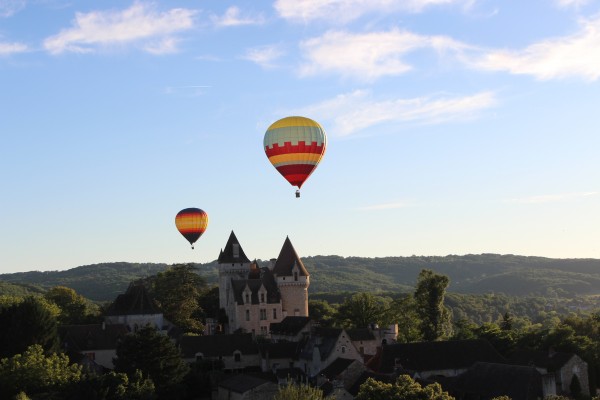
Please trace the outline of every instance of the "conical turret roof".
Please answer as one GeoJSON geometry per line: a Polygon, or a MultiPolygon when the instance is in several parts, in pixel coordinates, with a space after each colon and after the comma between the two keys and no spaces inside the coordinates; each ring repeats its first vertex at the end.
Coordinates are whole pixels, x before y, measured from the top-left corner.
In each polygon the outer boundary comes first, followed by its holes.
{"type": "Polygon", "coordinates": [[[308,277],[309,274],[299,257],[290,240],[287,236],[285,241],[278,257],[276,261],[273,269],[273,273],[278,276],[292,276],[292,270],[295,265],[297,265],[299,270],[299,275],[308,277]]]}
{"type": "Polygon", "coordinates": [[[250,261],[244,252],[237,238],[232,229],[230,236],[224,249],[220,252],[218,260],[218,264],[233,263],[250,263],[250,261]]]}

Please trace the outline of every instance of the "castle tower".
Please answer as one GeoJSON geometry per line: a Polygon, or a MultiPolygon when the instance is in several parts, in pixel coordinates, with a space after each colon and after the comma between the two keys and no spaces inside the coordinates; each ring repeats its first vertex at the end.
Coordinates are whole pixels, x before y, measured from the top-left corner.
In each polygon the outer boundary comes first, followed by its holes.
{"type": "Polygon", "coordinates": [[[218,258],[219,282],[219,304],[220,308],[224,308],[230,319],[234,314],[234,298],[232,290],[232,280],[243,280],[247,279],[251,268],[251,263],[245,254],[240,244],[233,231],[232,231],[224,249],[220,253],[218,258]]]}
{"type": "Polygon", "coordinates": [[[308,316],[308,288],[310,284],[310,279],[309,274],[287,236],[273,269],[273,273],[276,279],[277,285],[281,294],[282,307],[284,316],[308,316]]]}

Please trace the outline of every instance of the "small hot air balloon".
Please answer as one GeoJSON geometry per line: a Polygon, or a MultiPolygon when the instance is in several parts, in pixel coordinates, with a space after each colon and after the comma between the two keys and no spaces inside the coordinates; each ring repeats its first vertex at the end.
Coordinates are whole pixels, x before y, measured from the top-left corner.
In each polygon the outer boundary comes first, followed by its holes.
{"type": "Polygon", "coordinates": [[[298,116],[291,116],[279,120],[270,125],[264,136],[264,146],[266,154],[270,162],[287,181],[293,186],[297,186],[296,197],[300,197],[300,189],[306,180],[315,169],[325,153],[327,138],[324,130],[320,124],[309,118],[298,116]]]}
{"type": "Polygon", "coordinates": [[[194,249],[193,245],[205,231],[208,225],[209,218],[206,212],[197,208],[187,208],[182,210],[176,215],[175,222],[176,226],[179,231],[190,243],[194,249]]]}

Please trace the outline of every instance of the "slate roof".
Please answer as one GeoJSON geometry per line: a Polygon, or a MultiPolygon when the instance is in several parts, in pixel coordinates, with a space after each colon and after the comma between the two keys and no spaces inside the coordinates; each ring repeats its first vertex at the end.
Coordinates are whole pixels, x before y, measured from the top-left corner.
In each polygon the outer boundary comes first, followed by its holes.
{"type": "Polygon", "coordinates": [[[221,250],[218,259],[218,263],[221,264],[246,263],[250,263],[250,261],[244,252],[237,238],[232,230],[229,238],[223,250],[221,250]],[[237,257],[234,253],[234,245],[238,245],[238,252],[237,257]]]}
{"type": "Polygon", "coordinates": [[[297,335],[310,321],[310,317],[298,316],[286,316],[281,322],[277,323],[270,323],[270,333],[275,334],[293,336],[297,335]]]}
{"type": "Polygon", "coordinates": [[[569,361],[575,355],[574,353],[558,352],[547,352],[532,350],[518,350],[509,357],[509,362],[512,364],[527,366],[534,366],[544,368],[548,371],[557,371],[569,361]]]}
{"type": "Polygon", "coordinates": [[[127,326],[120,324],[89,324],[87,325],[66,325],[60,326],[58,330],[61,344],[65,350],[69,351],[80,352],[92,350],[112,350],[116,348],[120,340],[129,332],[127,326]]]}
{"type": "Polygon", "coordinates": [[[251,291],[251,297],[250,295],[251,304],[259,304],[259,291],[263,284],[267,291],[266,298],[266,302],[270,304],[279,303],[281,299],[281,296],[272,272],[267,268],[266,267],[259,269],[258,277],[256,273],[249,275],[255,279],[243,279],[238,280],[232,279],[231,283],[235,299],[238,304],[244,304],[243,293],[247,285],[251,291]]]}
{"type": "Polygon", "coordinates": [[[258,354],[259,352],[258,346],[252,338],[252,334],[234,334],[220,335],[198,336],[182,336],[180,343],[181,352],[184,358],[194,358],[197,353],[202,353],[204,357],[232,356],[235,350],[239,350],[243,355],[258,354]]]}
{"type": "Polygon", "coordinates": [[[370,329],[366,328],[359,328],[355,329],[351,329],[345,330],[352,341],[369,341],[374,340],[376,339],[373,333],[370,329]]]}
{"type": "Polygon", "coordinates": [[[300,343],[296,342],[278,342],[274,343],[270,342],[266,342],[259,345],[262,358],[279,359],[286,358],[293,359],[297,360],[300,350],[300,343]]]}
{"type": "Polygon", "coordinates": [[[299,257],[290,241],[289,237],[286,237],[285,241],[278,257],[273,268],[273,273],[277,276],[292,276],[292,270],[295,264],[297,265],[299,270],[299,275],[308,277],[309,274],[299,257]]]}
{"type": "Polygon", "coordinates": [[[449,369],[459,369],[468,368],[476,362],[506,363],[506,361],[486,340],[464,340],[431,342],[401,343],[391,344],[383,346],[380,363],[377,370],[383,373],[391,373],[398,367],[413,371],[427,371],[449,369]]]}
{"type": "Polygon", "coordinates": [[[314,348],[318,348],[321,356],[321,360],[326,360],[334,349],[339,337],[343,331],[343,329],[337,328],[317,328],[313,335],[306,340],[299,357],[302,359],[311,360],[314,348]]]}
{"type": "Polygon", "coordinates": [[[229,390],[233,392],[242,394],[250,390],[271,382],[267,380],[257,377],[244,374],[240,374],[231,377],[220,382],[218,386],[229,390]]]}
{"type": "Polygon", "coordinates": [[[320,371],[320,373],[329,379],[334,379],[338,376],[350,366],[355,360],[351,359],[340,358],[338,357],[327,367],[320,371]]]}
{"type": "Polygon", "coordinates": [[[154,300],[149,294],[143,283],[138,281],[139,282],[132,282],[125,293],[118,295],[114,302],[110,306],[106,312],[106,315],[110,316],[123,315],[143,315],[162,314],[158,306],[154,300]]]}
{"type": "Polygon", "coordinates": [[[530,400],[543,398],[542,383],[542,375],[533,367],[518,366],[505,364],[488,363],[478,362],[473,365],[464,373],[458,376],[453,383],[449,383],[448,390],[472,397],[474,395],[480,396],[484,398],[491,398],[504,395],[508,396],[513,400],[530,400]]]}

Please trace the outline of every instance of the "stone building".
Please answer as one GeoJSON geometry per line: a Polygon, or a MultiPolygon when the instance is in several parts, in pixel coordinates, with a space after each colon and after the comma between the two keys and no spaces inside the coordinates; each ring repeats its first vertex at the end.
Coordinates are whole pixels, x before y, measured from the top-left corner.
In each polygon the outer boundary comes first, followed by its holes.
{"type": "Polygon", "coordinates": [[[287,316],[308,316],[308,287],[310,283],[309,274],[287,237],[277,259],[272,259],[270,267],[260,267],[257,261],[251,262],[244,252],[233,230],[224,248],[220,253],[218,258],[219,280],[219,300],[220,308],[224,309],[228,318],[228,323],[225,329],[226,333],[241,332],[246,332],[269,337],[269,328],[272,323],[279,323],[287,316]]]}

